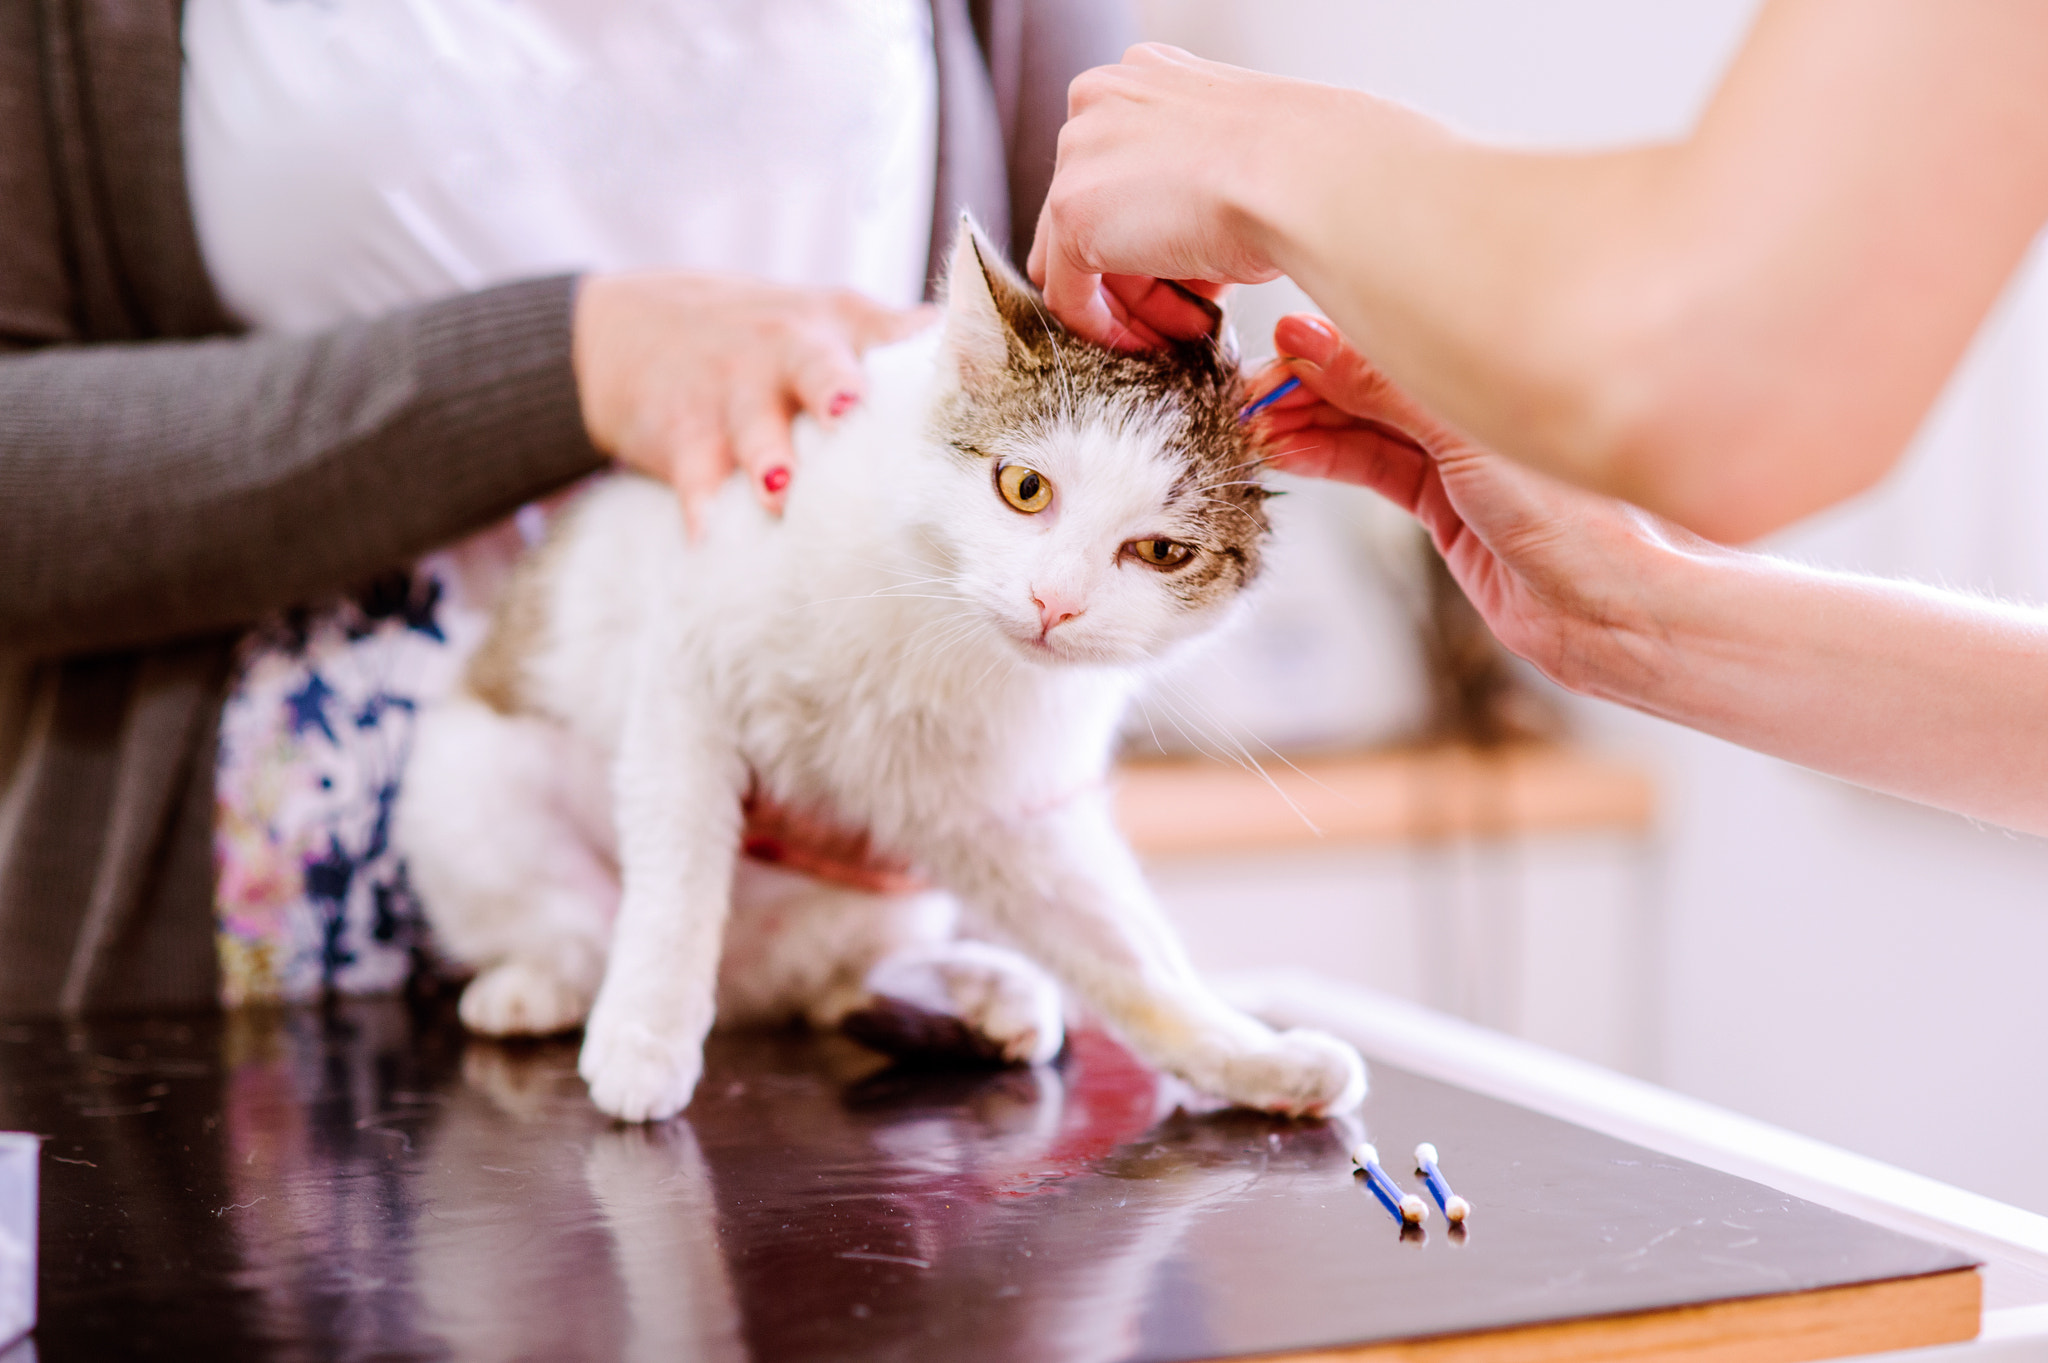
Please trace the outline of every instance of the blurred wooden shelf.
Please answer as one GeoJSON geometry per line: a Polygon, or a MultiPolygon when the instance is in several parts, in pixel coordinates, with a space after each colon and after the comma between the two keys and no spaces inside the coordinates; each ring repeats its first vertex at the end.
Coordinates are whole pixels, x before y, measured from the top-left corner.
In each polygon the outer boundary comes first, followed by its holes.
{"type": "Polygon", "coordinates": [[[1368,844],[1409,844],[1570,832],[1646,832],[1654,813],[1654,789],[1647,773],[1631,764],[1569,746],[1537,744],[1490,750],[1437,746],[1298,759],[1291,765],[1267,759],[1264,774],[1209,759],[1141,761],[1122,766],[1115,779],[1118,822],[1141,855],[1184,855],[1368,844]]]}

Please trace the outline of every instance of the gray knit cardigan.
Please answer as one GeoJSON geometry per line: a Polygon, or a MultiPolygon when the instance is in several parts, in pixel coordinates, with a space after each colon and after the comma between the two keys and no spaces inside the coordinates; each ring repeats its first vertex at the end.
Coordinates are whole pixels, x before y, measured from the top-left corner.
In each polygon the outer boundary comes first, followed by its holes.
{"type": "MultiPolygon", "coordinates": [[[[215,999],[211,844],[213,747],[233,639],[264,613],[346,591],[599,466],[581,424],[569,356],[573,278],[523,281],[300,337],[242,332],[220,303],[203,268],[187,197],[180,141],[179,0],[0,0],[0,1016],[206,1005],[215,999]]],[[[1117,55],[1129,32],[1126,10],[1104,0],[932,0],[941,97],[933,262],[962,205],[1024,246],[1045,193],[1071,76],[1117,55]]]]}

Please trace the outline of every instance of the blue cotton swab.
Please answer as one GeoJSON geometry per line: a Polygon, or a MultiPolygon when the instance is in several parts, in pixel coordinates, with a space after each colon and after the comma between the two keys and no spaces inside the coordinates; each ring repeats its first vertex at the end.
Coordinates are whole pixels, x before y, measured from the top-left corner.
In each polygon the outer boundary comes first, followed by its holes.
{"type": "Polygon", "coordinates": [[[1389,1197],[1376,1180],[1361,1169],[1359,1173],[1364,1176],[1364,1180],[1371,1193],[1404,1228],[1409,1224],[1399,1205],[1389,1197]]]}
{"type": "Polygon", "coordinates": [[[1281,384],[1263,396],[1242,408],[1238,414],[1238,421],[1245,422],[1301,386],[1301,379],[1297,376],[1291,376],[1281,384]]]}
{"type": "Polygon", "coordinates": [[[1438,1168],[1438,1153],[1433,1144],[1425,1142],[1416,1146],[1415,1157],[1418,1168],[1428,1189],[1448,1220],[1455,1224],[1462,1223],[1470,1213],[1470,1204],[1464,1198],[1453,1193],[1438,1168]]]}
{"type": "Polygon", "coordinates": [[[1376,1147],[1369,1142],[1361,1142],[1352,1153],[1352,1158],[1364,1172],[1372,1190],[1389,1212],[1406,1224],[1420,1224],[1427,1216],[1427,1206],[1422,1198],[1399,1188],[1379,1164],[1376,1147]]]}

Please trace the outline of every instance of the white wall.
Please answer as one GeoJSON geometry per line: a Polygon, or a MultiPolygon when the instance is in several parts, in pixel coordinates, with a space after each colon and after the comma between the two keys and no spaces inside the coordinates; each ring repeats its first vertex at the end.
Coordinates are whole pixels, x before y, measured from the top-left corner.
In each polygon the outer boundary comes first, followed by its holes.
{"type": "MultiPolygon", "coordinates": [[[[1637,753],[1661,772],[1667,807],[1659,842],[1662,1050],[1652,1073],[1676,1088],[2039,1211],[2048,1203],[2048,846],[1870,793],[1629,713],[1586,703],[1577,712],[1589,738],[1637,753]]],[[[1261,0],[1149,0],[1149,34],[1224,60],[1371,89],[1404,100],[1482,136],[1531,145],[1585,145],[1675,134],[1694,117],[1754,10],[1749,0],[1261,0]]],[[[1774,539],[1769,548],[1821,562],[2048,601],[2048,269],[2037,251],[1900,469],[1876,492],[1774,539]]]]}

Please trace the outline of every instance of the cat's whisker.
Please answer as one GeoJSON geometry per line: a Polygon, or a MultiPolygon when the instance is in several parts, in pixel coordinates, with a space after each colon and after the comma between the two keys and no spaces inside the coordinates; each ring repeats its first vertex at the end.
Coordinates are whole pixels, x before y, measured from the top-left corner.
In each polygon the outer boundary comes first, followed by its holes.
{"type": "Polygon", "coordinates": [[[1213,508],[1228,512],[1238,512],[1244,510],[1246,504],[1241,496],[1233,497],[1214,494],[1194,493],[1183,498],[1181,504],[1209,508],[1213,508]]]}
{"type": "Polygon", "coordinates": [[[963,611],[936,618],[922,626],[905,640],[898,656],[921,665],[934,665],[947,654],[956,650],[973,636],[984,621],[978,612],[963,611]]]}
{"type": "Polygon", "coordinates": [[[1163,709],[1166,720],[1200,755],[1207,759],[1232,762],[1249,770],[1249,766],[1236,756],[1223,750],[1211,751],[1207,736],[1192,732],[1180,722],[1182,718],[1188,718],[1190,723],[1194,722],[1192,717],[1182,714],[1172,698],[1162,693],[1155,692],[1149,699],[1155,702],[1163,709]]]}
{"type": "MultiPolygon", "coordinates": [[[[1214,718],[1203,704],[1170,679],[1162,678],[1161,685],[1172,688],[1174,697],[1198,709],[1221,741],[1226,741],[1236,749],[1243,765],[1256,772],[1317,837],[1324,831],[1285,791],[1238,737],[1231,733],[1214,718]]],[[[1302,771],[1297,765],[1253,734],[1253,741],[1302,778],[1333,795],[1338,794],[1324,783],[1302,771]]]]}
{"type": "Polygon", "coordinates": [[[1140,706],[1139,711],[1145,722],[1155,748],[1163,752],[1165,748],[1154,725],[1149,707],[1140,706]]]}
{"type": "Polygon", "coordinates": [[[1072,377],[1059,341],[1059,324],[1053,321],[1039,297],[1026,295],[1045,328],[1055,372],[1059,380],[1065,407],[1069,414],[1078,417],[1081,411],[1075,399],[1072,377]]]}
{"type": "Polygon", "coordinates": [[[1006,676],[1014,671],[1020,661],[1010,649],[999,649],[991,651],[991,660],[976,677],[967,689],[971,692],[979,691],[990,675],[998,666],[1006,668],[1006,676]]]}
{"type": "Polygon", "coordinates": [[[816,598],[795,604],[781,614],[786,614],[816,606],[864,601],[911,600],[965,601],[970,599],[960,594],[903,593],[884,588],[873,592],[840,597],[816,598]]]}
{"type": "Polygon", "coordinates": [[[900,575],[907,567],[914,570],[920,569],[943,576],[950,576],[951,564],[906,553],[886,560],[862,555],[848,554],[848,561],[892,575],[900,575]]]}
{"type": "Polygon", "coordinates": [[[1161,695],[1155,698],[1170,711],[1168,717],[1202,756],[1211,760],[1227,762],[1265,778],[1266,773],[1240,744],[1227,744],[1228,737],[1212,719],[1191,714],[1182,706],[1193,703],[1184,695],[1173,696],[1161,695]],[[1181,720],[1194,727],[1194,733],[1181,724],[1181,720]]]}
{"type": "MultiPolygon", "coordinates": [[[[910,593],[907,589],[915,587],[930,586],[947,583],[948,579],[942,578],[933,578],[888,585],[877,589],[867,595],[877,598],[900,597],[907,599],[914,599],[921,594],[910,593]]],[[[950,594],[952,599],[967,599],[964,594],[957,592],[950,594]]]]}
{"type": "MultiPolygon", "coordinates": [[[[1265,750],[1273,759],[1277,760],[1303,779],[1342,802],[1356,808],[1356,802],[1302,769],[1284,754],[1254,733],[1249,735],[1252,741],[1265,750]]],[[[1178,682],[1162,677],[1160,685],[1175,687],[1180,698],[1202,710],[1211,723],[1220,724],[1202,703],[1179,687],[1178,682]]],[[[1230,664],[1226,659],[1221,665],[1227,673],[1230,669],[1230,664]]],[[[1241,747],[1241,741],[1233,739],[1241,747]]]]}
{"type": "Polygon", "coordinates": [[[915,628],[904,640],[905,645],[924,639],[935,631],[947,634],[965,628],[974,618],[974,612],[961,610],[935,614],[915,628]]]}
{"type": "Polygon", "coordinates": [[[944,626],[937,632],[926,636],[923,630],[907,642],[903,651],[905,657],[913,657],[919,662],[931,664],[964,645],[973,635],[976,622],[973,618],[950,618],[934,622],[934,626],[944,626]]]}
{"type": "MultiPolygon", "coordinates": [[[[1249,735],[1250,739],[1266,752],[1271,758],[1279,762],[1302,779],[1342,803],[1353,808],[1360,808],[1356,801],[1303,769],[1284,754],[1265,740],[1254,733],[1249,735]]],[[[1250,757],[1249,749],[1244,749],[1243,741],[1233,737],[1232,741],[1245,751],[1248,758],[1250,757]]],[[[1201,705],[1192,696],[1182,696],[1191,703],[1201,705]]],[[[1255,767],[1259,767],[1263,776],[1263,767],[1253,758],[1252,762],[1255,767]]],[[[1303,815],[1304,819],[1313,828],[1317,827],[1303,815]]],[[[1208,714],[1206,706],[1202,706],[1204,713],[1208,714]]],[[[1290,799],[1289,804],[1294,805],[1290,799]]]]}

